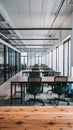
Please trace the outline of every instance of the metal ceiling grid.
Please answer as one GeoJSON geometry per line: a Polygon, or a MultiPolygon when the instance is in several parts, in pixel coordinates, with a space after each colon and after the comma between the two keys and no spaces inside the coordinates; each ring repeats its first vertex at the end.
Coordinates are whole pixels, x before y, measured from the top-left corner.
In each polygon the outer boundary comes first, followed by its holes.
{"type": "MultiPolygon", "coordinates": [[[[65,18],[73,9],[73,8],[69,6],[70,4],[71,6],[72,2],[71,0],[0,0],[3,4],[14,26],[14,27],[23,28],[35,28],[44,27],[48,28],[53,27],[57,27],[59,28],[62,24],[65,19],[65,18]]],[[[16,35],[16,39],[21,39],[19,38],[28,39],[37,39],[42,38],[42,40],[24,40],[19,41],[15,40],[11,42],[13,42],[13,44],[18,44],[22,46],[20,47],[24,47],[21,45],[31,45],[27,47],[29,51],[29,48],[33,47],[32,49],[34,50],[33,48],[36,48],[37,51],[36,44],[38,45],[38,49],[42,44],[42,47],[43,49],[40,50],[42,50],[45,49],[44,48],[43,44],[48,44],[53,43],[54,45],[54,41],[49,40],[49,41],[46,40],[45,42],[44,38],[49,38],[50,33],[48,33],[49,31],[47,30],[5,30],[3,33],[3,34],[9,38],[10,37],[16,35]],[[10,33],[11,34],[7,34],[7,31],[10,33]],[[34,44],[34,46],[30,46],[33,44],[34,44]],[[17,35],[20,34],[20,37],[17,35]],[[5,34],[4,32],[6,32],[6,35],[5,34]]],[[[53,37],[53,39],[55,35],[54,34],[56,30],[52,30],[50,31],[53,37]]],[[[23,49],[19,48],[19,49],[24,51],[23,49]]]]}

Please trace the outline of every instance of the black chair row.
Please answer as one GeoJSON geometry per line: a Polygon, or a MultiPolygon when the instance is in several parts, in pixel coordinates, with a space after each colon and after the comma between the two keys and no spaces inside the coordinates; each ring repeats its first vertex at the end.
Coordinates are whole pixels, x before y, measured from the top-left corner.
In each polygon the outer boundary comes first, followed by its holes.
{"type": "Polygon", "coordinates": [[[44,70],[53,70],[49,67],[47,67],[49,66],[45,64],[41,64],[41,68],[44,70]]]}
{"type": "MultiPolygon", "coordinates": [[[[55,101],[55,104],[58,105],[60,101],[67,102],[67,105],[69,105],[69,101],[64,98],[61,98],[61,95],[64,94],[64,96],[67,91],[67,82],[68,80],[66,76],[55,76],[54,81],[54,89],[51,91],[59,96],[57,97],[59,98],[49,99],[50,103],[51,101],[55,101]]],[[[36,99],[37,94],[42,93],[44,92],[42,90],[41,77],[34,77],[36,78],[32,77],[29,77],[28,80],[27,92],[28,94],[32,94],[34,96],[33,100],[31,97],[30,99],[26,101],[26,105],[28,101],[29,102],[31,102],[29,103],[33,102],[33,105],[37,100],[37,102],[41,102],[43,106],[44,104],[43,100],[40,99],[36,99]]]]}

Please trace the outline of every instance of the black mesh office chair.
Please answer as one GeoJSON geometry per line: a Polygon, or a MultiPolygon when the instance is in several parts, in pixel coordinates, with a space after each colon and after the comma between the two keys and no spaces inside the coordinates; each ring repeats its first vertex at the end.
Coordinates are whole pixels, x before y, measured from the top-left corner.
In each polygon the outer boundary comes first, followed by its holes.
{"type": "Polygon", "coordinates": [[[34,78],[35,77],[40,77],[40,72],[38,71],[39,72],[31,71],[33,72],[29,72],[29,77],[33,78],[32,77],[34,78]]]}
{"type": "Polygon", "coordinates": [[[31,102],[29,103],[33,102],[33,106],[35,102],[39,102],[43,104],[44,106],[44,103],[42,99],[36,99],[36,95],[42,93],[42,88],[41,81],[41,77],[35,77],[37,78],[31,77],[33,78],[29,77],[28,80],[27,92],[28,94],[32,94],[34,97],[35,98],[31,98],[25,102],[26,105],[28,101],[28,103],[31,102]]]}
{"type": "Polygon", "coordinates": [[[65,98],[61,98],[61,95],[64,94],[64,96],[67,91],[67,84],[68,78],[65,76],[55,76],[54,79],[54,87],[53,92],[57,94],[58,94],[58,98],[53,99],[56,101],[57,101],[56,104],[57,106],[60,101],[67,102],[67,105],[69,105],[69,100],[68,102],[65,98]]]}

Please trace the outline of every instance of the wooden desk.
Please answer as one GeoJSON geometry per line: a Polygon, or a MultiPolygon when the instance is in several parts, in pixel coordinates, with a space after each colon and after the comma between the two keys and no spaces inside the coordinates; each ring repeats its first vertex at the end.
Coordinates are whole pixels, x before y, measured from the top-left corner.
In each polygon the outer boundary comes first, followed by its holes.
{"type": "Polygon", "coordinates": [[[22,103],[22,89],[24,86],[24,101],[25,99],[25,84],[28,83],[28,77],[26,77],[16,76],[11,82],[11,87],[10,91],[11,95],[11,103],[12,105],[12,100],[15,99],[20,99],[21,101],[21,105],[22,103]],[[20,92],[21,90],[20,95],[20,97],[19,98],[13,97],[13,93],[15,94],[15,96],[17,91],[16,90],[17,84],[19,84],[21,89],[20,92]],[[13,88],[14,88],[14,92],[13,92],[13,88]]]}
{"type": "Polygon", "coordinates": [[[26,73],[33,72],[48,72],[53,70],[40,70],[42,69],[37,70],[33,70],[29,69],[30,70],[22,70],[22,73],[26,73]]]}
{"type": "MultiPolygon", "coordinates": [[[[54,83],[54,76],[48,76],[46,77],[42,77],[42,83],[54,83]]],[[[68,83],[73,83],[73,77],[68,77],[68,83]]]]}
{"type": "MultiPolygon", "coordinates": [[[[25,90],[25,84],[27,84],[28,83],[28,77],[25,76],[25,77],[18,76],[16,77],[11,81],[11,92],[10,93],[11,93],[11,104],[12,104],[12,100],[17,98],[14,98],[12,96],[13,95],[13,86],[15,90],[15,94],[16,94],[16,84],[20,84],[20,87],[21,87],[21,92],[20,93],[21,93],[21,97],[19,99],[21,99],[21,103],[22,103],[22,88],[24,84],[24,90],[25,90]]],[[[42,83],[54,83],[54,77],[42,77],[42,83]]],[[[73,83],[73,77],[70,77],[68,78],[68,83],[73,83]]],[[[24,96],[25,96],[25,93],[24,93],[24,96]]],[[[17,99],[18,99],[18,98],[17,99]]],[[[25,98],[24,99],[25,99],[25,98]]]]}
{"type": "Polygon", "coordinates": [[[31,72],[37,72],[41,73],[42,76],[43,74],[44,73],[49,72],[58,73],[60,76],[61,72],[50,70],[52,69],[47,70],[43,70],[41,69],[37,70],[33,70],[29,69],[30,70],[22,70],[22,76],[27,73],[28,74],[31,72]]]}
{"type": "Polygon", "coordinates": [[[29,77],[29,73],[32,72],[34,73],[37,72],[41,73],[41,75],[44,73],[53,71],[51,70],[40,70],[42,69],[37,70],[33,70],[29,69],[30,70],[22,70],[22,76],[27,73],[29,77]]]}
{"type": "Polygon", "coordinates": [[[54,106],[56,107],[52,106],[36,106],[32,107],[34,106],[26,107],[20,107],[16,106],[18,107],[0,107],[0,130],[73,130],[73,107],[71,106],[54,106]]]}
{"type": "MultiPolygon", "coordinates": [[[[19,82],[24,83],[22,82],[27,83],[28,81],[28,77],[26,76],[24,77],[20,76],[16,76],[15,79],[14,77],[12,81],[11,79],[11,83],[21,83],[19,82]]],[[[46,77],[42,77],[42,83],[50,83],[50,82],[54,83],[54,76],[46,76],[48,77],[44,76],[46,77]]],[[[68,83],[73,83],[73,77],[68,77],[68,83]]]]}

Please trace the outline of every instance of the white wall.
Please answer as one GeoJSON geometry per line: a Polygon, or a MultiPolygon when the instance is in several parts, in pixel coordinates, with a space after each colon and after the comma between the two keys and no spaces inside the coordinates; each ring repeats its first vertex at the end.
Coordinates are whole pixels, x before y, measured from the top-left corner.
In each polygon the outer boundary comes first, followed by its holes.
{"type": "Polygon", "coordinates": [[[49,52],[49,67],[51,67],[51,52],[49,52]]]}

